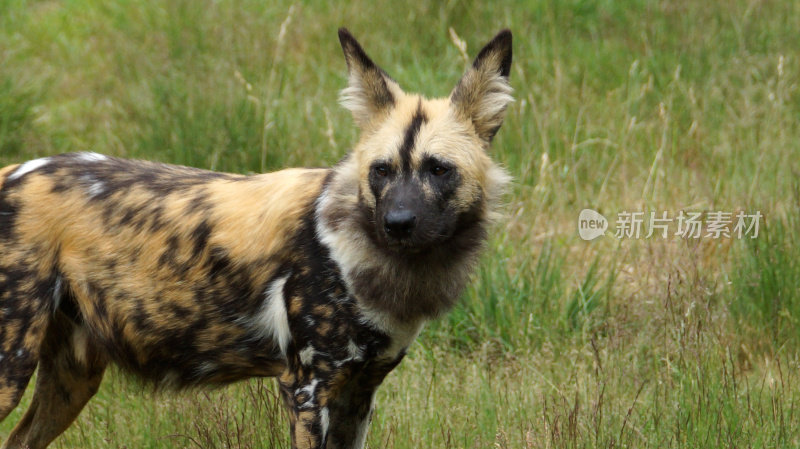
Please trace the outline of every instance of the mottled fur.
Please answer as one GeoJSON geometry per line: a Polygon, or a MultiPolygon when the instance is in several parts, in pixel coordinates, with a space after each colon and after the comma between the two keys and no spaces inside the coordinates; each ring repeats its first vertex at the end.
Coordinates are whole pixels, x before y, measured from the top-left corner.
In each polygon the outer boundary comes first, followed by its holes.
{"type": "Polygon", "coordinates": [[[344,28],[339,33],[350,75],[341,103],[352,112],[363,133],[353,152],[333,169],[293,169],[253,176],[217,173],[192,168],[114,158],[92,153],[63,154],[0,169],[0,421],[15,407],[37,365],[39,373],[31,406],[2,448],[44,448],[70,424],[97,389],[110,361],[164,388],[223,384],[255,376],[277,376],[289,412],[293,448],[362,448],[377,386],[402,358],[424,322],[445,312],[458,299],[479,252],[507,177],[488,157],[489,144],[501,123],[510,95],[511,33],[505,30],[486,46],[448,98],[432,100],[406,93],[374,63],[344,28]]]}

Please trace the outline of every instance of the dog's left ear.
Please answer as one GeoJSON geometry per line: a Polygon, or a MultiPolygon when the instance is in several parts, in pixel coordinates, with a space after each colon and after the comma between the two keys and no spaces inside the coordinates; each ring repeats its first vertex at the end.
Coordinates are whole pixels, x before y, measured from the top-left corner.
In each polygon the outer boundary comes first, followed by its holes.
{"type": "Polygon", "coordinates": [[[506,29],[497,34],[479,53],[472,65],[463,76],[450,95],[451,106],[460,117],[466,120],[471,120],[479,137],[486,142],[490,142],[502,124],[508,104],[514,101],[511,94],[512,89],[508,81],[512,59],[512,34],[510,30],[506,29]]]}
{"type": "Polygon", "coordinates": [[[350,110],[358,126],[363,129],[368,128],[371,122],[392,109],[398,96],[402,95],[402,91],[397,83],[372,61],[359,44],[346,28],[339,28],[339,38],[344,54],[348,69],[348,86],[340,92],[340,102],[346,109],[350,110]]]}

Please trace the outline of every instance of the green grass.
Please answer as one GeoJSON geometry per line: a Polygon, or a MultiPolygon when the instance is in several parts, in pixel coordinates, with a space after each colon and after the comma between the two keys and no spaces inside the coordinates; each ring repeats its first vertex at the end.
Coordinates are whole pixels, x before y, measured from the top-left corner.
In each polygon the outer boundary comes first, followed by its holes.
{"type": "Polygon", "coordinates": [[[770,345],[779,348],[785,345],[795,346],[800,339],[800,243],[798,239],[800,224],[796,215],[791,215],[785,220],[776,220],[767,224],[762,238],[746,240],[737,255],[740,261],[731,274],[731,311],[753,334],[768,336],[770,345]]]}
{"type": "MultiPolygon", "coordinates": [[[[526,0],[517,2],[351,1],[347,5],[322,2],[87,0],[0,0],[0,165],[60,152],[86,150],[243,173],[268,171],[290,166],[330,166],[342,157],[358,137],[350,116],[336,105],[337,91],[345,85],[345,67],[336,36],[337,27],[347,25],[378,63],[408,90],[446,96],[467,64],[450,37],[450,28],[466,43],[471,56],[499,29],[510,26],[515,36],[512,78],[516,99],[491,150],[516,178],[501,220],[464,299],[452,313],[427,327],[408,357],[381,388],[368,446],[393,448],[800,447],[800,263],[797,177],[800,172],[800,62],[797,51],[799,2],[526,0]],[[619,211],[761,211],[765,218],[758,239],[578,239],[576,214],[587,206],[613,219],[619,211]]],[[[114,370],[77,422],[54,446],[59,448],[288,447],[286,422],[271,381],[245,383],[207,393],[153,394],[114,370]]],[[[25,403],[0,425],[0,438],[5,437],[23,412],[25,403]]]]}

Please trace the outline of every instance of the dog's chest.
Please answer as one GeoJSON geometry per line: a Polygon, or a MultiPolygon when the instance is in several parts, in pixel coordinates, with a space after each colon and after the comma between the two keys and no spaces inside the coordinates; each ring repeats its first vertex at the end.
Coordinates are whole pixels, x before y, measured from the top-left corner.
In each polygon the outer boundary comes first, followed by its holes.
{"type": "Polygon", "coordinates": [[[373,317],[362,309],[356,299],[347,289],[337,272],[329,267],[297,267],[287,276],[283,291],[288,325],[291,336],[287,349],[287,356],[294,356],[301,365],[325,371],[334,370],[346,364],[399,359],[412,339],[405,335],[386,328],[374,322],[373,317]]]}

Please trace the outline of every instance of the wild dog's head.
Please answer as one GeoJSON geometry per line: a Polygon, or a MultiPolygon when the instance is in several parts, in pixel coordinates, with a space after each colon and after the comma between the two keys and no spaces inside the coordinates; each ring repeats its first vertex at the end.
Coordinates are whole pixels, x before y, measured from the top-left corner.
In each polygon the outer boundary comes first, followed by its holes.
{"type": "MultiPolygon", "coordinates": [[[[419,95],[405,93],[396,82],[374,63],[348,31],[341,28],[339,36],[349,71],[349,84],[341,93],[341,104],[351,112],[362,134],[354,150],[337,168],[333,181],[320,201],[321,238],[328,244],[352,284],[376,283],[375,288],[391,283],[392,294],[401,299],[428,289],[442,296],[453,297],[459,294],[479,248],[485,239],[485,226],[509,177],[490,160],[489,147],[503,120],[507,106],[513,100],[508,80],[512,58],[512,36],[509,30],[502,31],[485,46],[447,98],[427,99],[419,95]],[[430,273],[430,283],[421,272],[430,273]]],[[[421,312],[429,316],[441,308],[431,303],[431,311],[421,312]]],[[[369,291],[370,295],[380,296],[381,292],[369,291]]]]}
{"type": "Polygon", "coordinates": [[[447,242],[463,227],[483,218],[493,183],[506,181],[494,167],[487,153],[489,145],[502,122],[507,105],[513,100],[508,79],[512,57],[511,31],[501,31],[481,52],[448,98],[431,100],[403,92],[397,83],[373,62],[347,30],[341,29],[339,35],[349,70],[349,86],[342,91],[341,102],[351,113],[363,132],[353,155],[359,170],[359,201],[367,231],[382,247],[399,252],[417,252],[447,242]]]}

